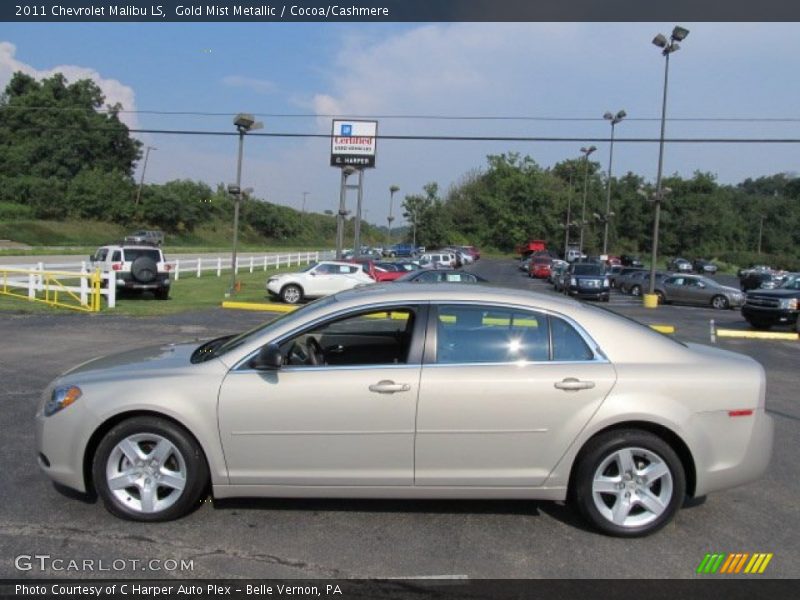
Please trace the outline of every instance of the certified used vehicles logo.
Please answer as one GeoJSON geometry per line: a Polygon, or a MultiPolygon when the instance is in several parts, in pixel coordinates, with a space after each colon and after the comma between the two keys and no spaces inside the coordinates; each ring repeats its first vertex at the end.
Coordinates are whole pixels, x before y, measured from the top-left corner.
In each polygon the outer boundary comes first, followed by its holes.
{"type": "Polygon", "coordinates": [[[696,570],[696,574],[763,574],[773,557],[773,553],[706,553],[696,570]]]}

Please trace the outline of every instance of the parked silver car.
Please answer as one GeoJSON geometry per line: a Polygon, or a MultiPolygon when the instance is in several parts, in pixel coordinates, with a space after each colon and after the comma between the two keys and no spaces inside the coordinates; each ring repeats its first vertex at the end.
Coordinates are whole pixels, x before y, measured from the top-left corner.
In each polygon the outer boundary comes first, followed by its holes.
{"type": "Polygon", "coordinates": [[[745,294],[736,288],[725,286],[707,277],[688,275],[674,275],[656,282],[655,291],[661,303],[689,304],[710,306],[717,309],[738,308],[745,302],[745,294]]]}
{"type": "Polygon", "coordinates": [[[200,343],[170,344],[97,359],[73,368],[46,387],[36,414],[36,443],[40,467],[56,482],[81,492],[94,488],[112,514],[133,520],[158,521],[176,518],[199,506],[209,488],[216,498],[251,496],[310,497],[570,499],[591,525],[610,535],[637,536],[652,533],[670,521],[686,499],[750,482],[765,472],[771,453],[774,423],[765,410],[765,373],[760,364],[746,356],[706,346],[680,343],[632,320],[558,296],[492,287],[442,284],[422,285],[393,283],[344,292],[318,300],[248,332],[200,343]]]}

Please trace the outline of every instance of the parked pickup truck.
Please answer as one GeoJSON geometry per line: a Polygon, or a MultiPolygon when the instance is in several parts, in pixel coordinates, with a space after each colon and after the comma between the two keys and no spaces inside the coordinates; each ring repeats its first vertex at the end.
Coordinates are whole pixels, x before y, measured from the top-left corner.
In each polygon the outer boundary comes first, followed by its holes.
{"type": "Polygon", "coordinates": [[[800,320],[798,316],[800,312],[800,273],[789,274],[780,287],[773,289],[756,289],[748,292],[745,303],[742,307],[742,315],[755,329],[766,329],[778,325],[790,325],[800,334],[800,320]]]}

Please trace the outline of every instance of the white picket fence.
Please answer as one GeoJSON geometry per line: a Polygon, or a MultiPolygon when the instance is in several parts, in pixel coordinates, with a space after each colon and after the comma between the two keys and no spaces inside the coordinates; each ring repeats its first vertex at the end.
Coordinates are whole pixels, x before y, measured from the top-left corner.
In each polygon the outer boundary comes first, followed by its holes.
{"type": "MultiPolygon", "coordinates": [[[[0,265],[0,269],[4,274],[1,284],[11,289],[24,289],[28,298],[35,299],[39,295],[52,293],[56,288],[48,282],[51,273],[58,273],[60,277],[71,277],[80,278],[80,284],[76,286],[68,286],[60,285],[57,289],[61,292],[72,292],[81,299],[81,304],[86,304],[89,292],[89,279],[93,272],[91,261],[55,264],[40,262],[34,265],[0,265]]],[[[266,271],[272,268],[297,267],[317,261],[331,259],[336,255],[332,252],[309,251],[293,253],[274,253],[261,255],[237,256],[235,273],[245,271],[251,273],[260,270],[266,271]]],[[[218,277],[222,276],[223,271],[230,271],[232,262],[231,257],[201,257],[190,259],[176,259],[167,261],[171,276],[176,282],[181,276],[200,277],[206,272],[210,271],[218,277]]],[[[99,293],[106,298],[106,306],[113,309],[116,305],[116,275],[114,271],[99,274],[104,282],[99,293]]]]}

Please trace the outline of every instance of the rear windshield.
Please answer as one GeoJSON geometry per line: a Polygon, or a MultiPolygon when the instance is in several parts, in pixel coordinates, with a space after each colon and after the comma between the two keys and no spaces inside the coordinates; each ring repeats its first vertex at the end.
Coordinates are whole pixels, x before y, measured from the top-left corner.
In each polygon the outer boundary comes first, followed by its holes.
{"type": "Polygon", "coordinates": [[[126,248],[124,251],[124,260],[127,262],[132,262],[142,256],[148,257],[155,262],[161,262],[161,255],[159,249],[135,248],[126,248]]]}

